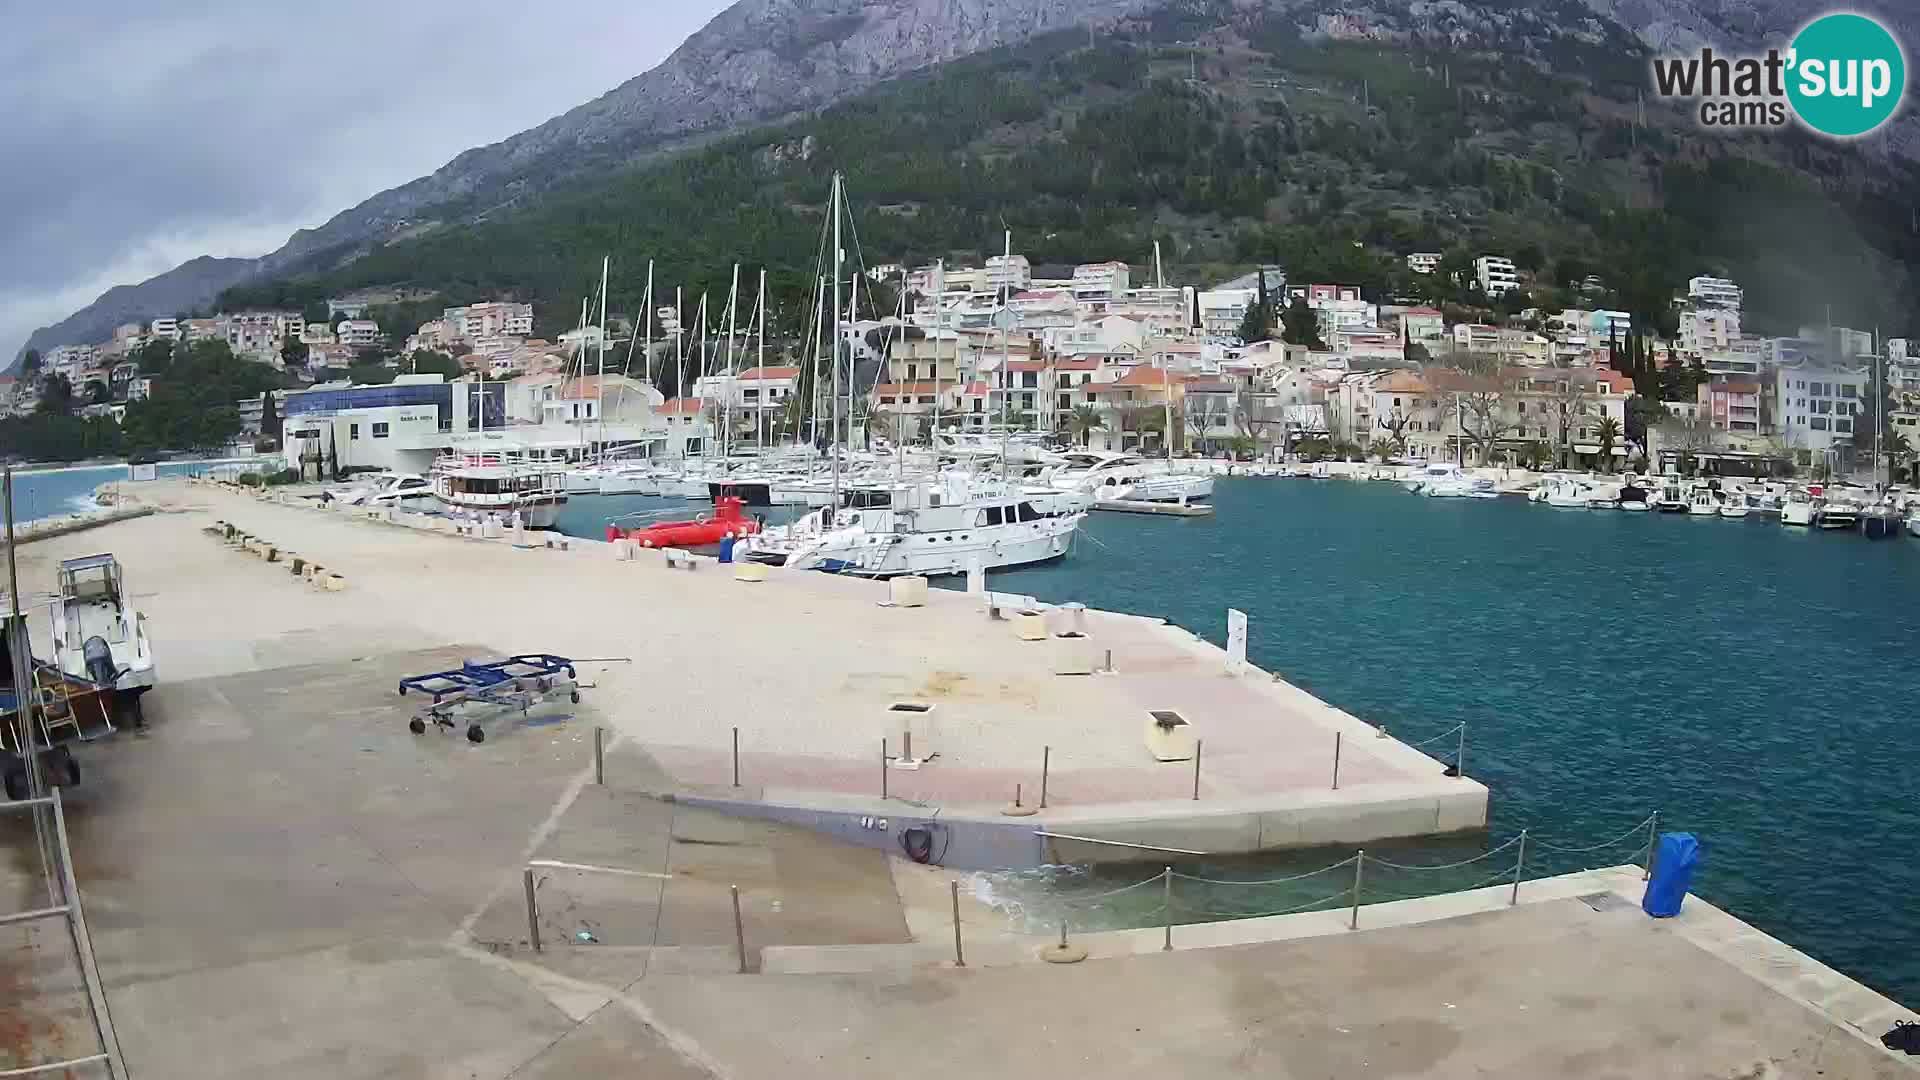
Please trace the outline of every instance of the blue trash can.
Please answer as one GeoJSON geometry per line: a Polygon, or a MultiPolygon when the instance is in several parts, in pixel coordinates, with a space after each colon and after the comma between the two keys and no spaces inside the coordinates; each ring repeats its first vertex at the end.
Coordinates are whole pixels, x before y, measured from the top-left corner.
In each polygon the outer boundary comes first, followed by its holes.
{"type": "Polygon", "coordinates": [[[720,540],[718,561],[723,564],[734,562],[735,537],[727,536],[720,540]]]}
{"type": "Polygon", "coordinates": [[[1679,914],[1701,854],[1699,844],[1693,833],[1661,833],[1655,849],[1652,872],[1643,897],[1642,910],[1653,918],[1669,918],[1679,914]]]}

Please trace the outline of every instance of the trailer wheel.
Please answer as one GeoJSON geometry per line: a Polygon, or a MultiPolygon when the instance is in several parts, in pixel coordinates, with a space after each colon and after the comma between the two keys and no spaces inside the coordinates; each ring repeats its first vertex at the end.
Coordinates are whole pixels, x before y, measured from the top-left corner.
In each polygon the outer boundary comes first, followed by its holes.
{"type": "Polygon", "coordinates": [[[19,764],[9,765],[5,771],[3,779],[5,792],[8,798],[17,801],[29,798],[29,788],[27,775],[23,766],[19,764]]]}
{"type": "Polygon", "coordinates": [[[485,737],[483,729],[477,724],[469,725],[466,735],[469,741],[477,744],[483,742],[485,737]]]}
{"type": "Polygon", "coordinates": [[[570,695],[571,702],[577,704],[580,702],[581,698],[578,690],[574,690],[570,695]]]}
{"type": "Polygon", "coordinates": [[[412,734],[419,735],[424,734],[425,730],[425,723],[417,717],[410,720],[408,724],[408,728],[412,734]]]}

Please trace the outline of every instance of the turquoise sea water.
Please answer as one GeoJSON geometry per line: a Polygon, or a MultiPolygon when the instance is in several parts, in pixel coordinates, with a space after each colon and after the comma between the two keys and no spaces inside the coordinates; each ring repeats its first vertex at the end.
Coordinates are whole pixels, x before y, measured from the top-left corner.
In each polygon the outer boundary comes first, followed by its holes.
{"type": "MultiPolygon", "coordinates": [[[[17,523],[94,509],[93,493],[101,484],[129,479],[129,468],[125,465],[72,468],[54,468],[15,472],[15,518],[17,523]]],[[[205,472],[214,462],[175,462],[157,465],[156,475],[181,475],[205,472]]]]}
{"type": "MultiPolygon", "coordinates": [[[[1606,511],[1555,511],[1519,500],[1427,500],[1385,483],[1241,478],[1219,481],[1214,518],[1190,520],[1094,514],[1066,561],[992,576],[993,588],[1166,618],[1223,644],[1228,605],[1250,614],[1250,660],[1411,742],[1467,723],[1467,772],[1493,790],[1493,826],[1486,839],[1377,851],[1408,866],[1469,858],[1531,829],[1528,875],[1636,860],[1640,838],[1585,856],[1548,851],[1615,838],[1658,809],[1664,827],[1699,834],[1707,854],[1695,891],[1776,936],[1908,1003],[1920,998],[1920,863],[1911,853],[1920,833],[1920,664],[1920,539],[1885,541],[1783,528],[1769,518],[1740,521],[1606,511]]],[[[1351,875],[1344,869],[1301,882],[1258,888],[1179,883],[1182,920],[1284,909],[1325,897],[1336,907],[1351,875]]],[[[1090,894],[1141,879],[1152,866],[995,883],[995,891],[1051,920],[1050,896],[1090,894]]],[[[1465,887],[1512,868],[1512,848],[1479,863],[1441,874],[1368,869],[1368,898],[1465,887]]],[[[1339,851],[1175,865],[1198,876],[1239,879],[1283,876],[1349,856],[1339,851]]],[[[1161,901],[1157,884],[1074,910],[1075,925],[1154,924],[1161,901]]],[[[577,500],[571,515],[604,526],[593,500],[577,500]]]]}

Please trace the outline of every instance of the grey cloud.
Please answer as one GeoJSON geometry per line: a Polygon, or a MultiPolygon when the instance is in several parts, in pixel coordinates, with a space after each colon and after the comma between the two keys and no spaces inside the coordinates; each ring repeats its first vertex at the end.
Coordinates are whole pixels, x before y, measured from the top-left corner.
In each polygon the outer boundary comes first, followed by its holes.
{"type": "Polygon", "coordinates": [[[320,7],[248,0],[202,0],[189,4],[115,0],[30,4],[0,3],[9,32],[0,39],[0,306],[0,358],[11,357],[34,326],[61,318],[111,285],[135,282],[198,254],[257,255],[371,195],[429,172],[470,146],[497,141],[603,93],[655,64],[724,5],[724,0],[553,0],[534,6],[519,0],[342,0],[320,7]]]}

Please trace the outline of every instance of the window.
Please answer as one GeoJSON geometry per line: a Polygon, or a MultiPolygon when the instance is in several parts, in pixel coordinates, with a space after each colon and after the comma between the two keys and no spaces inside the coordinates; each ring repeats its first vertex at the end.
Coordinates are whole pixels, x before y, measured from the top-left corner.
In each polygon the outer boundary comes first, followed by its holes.
{"type": "Polygon", "coordinates": [[[759,391],[756,389],[743,389],[742,396],[744,401],[757,401],[759,396],[759,391]]]}
{"type": "Polygon", "coordinates": [[[985,517],[985,524],[989,526],[994,526],[1002,524],[1002,509],[997,506],[991,506],[984,509],[985,517]]]}
{"type": "Polygon", "coordinates": [[[371,437],[375,439],[380,439],[387,438],[389,434],[389,424],[386,422],[376,422],[371,424],[371,437]]]}
{"type": "Polygon", "coordinates": [[[918,377],[918,369],[917,365],[913,363],[906,364],[906,373],[905,377],[907,381],[915,381],[918,377]]]}
{"type": "Polygon", "coordinates": [[[933,395],[922,395],[917,398],[917,402],[922,405],[934,405],[935,399],[933,395]]]}
{"type": "Polygon", "coordinates": [[[1057,396],[1057,407],[1062,410],[1068,410],[1072,408],[1072,397],[1070,393],[1062,393],[1057,396]]]}
{"type": "Polygon", "coordinates": [[[1021,396],[1021,407],[1029,411],[1035,407],[1035,399],[1036,395],[1032,393],[1023,393],[1021,396]]]}
{"type": "Polygon", "coordinates": [[[350,424],[349,433],[350,440],[358,440],[360,437],[360,425],[357,423],[350,424]]]}
{"type": "Polygon", "coordinates": [[[1017,506],[1017,517],[1020,522],[1038,521],[1042,515],[1035,510],[1030,503],[1022,502],[1017,506]]]}
{"type": "Polygon", "coordinates": [[[1836,388],[1837,392],[1837,396],[1844,398],[1852,398],[1856,396],[1856,388],[1850,384],[1838,384],[1836,388]]]}
{"type": "Polygon", "coordinates": [[[1023,388],[1038,388],[1038,373],[1029,371],[1022,373],[1022,380],[1020,384],[1023,388]]]}
{"type": "Polygon", "coordinates": [[[1814,430],[1828,430],[1828,422],[1825,418],[1819,417],[1814,417],[1809,419],[1809,426],[1814,430]]]}
{"type": "Polygon", "coordinates": [[[1393,400],[1393,406],[1398,409],[1402,404],[1402,399],[1396,396],[1393,400]]]}
{"type": "Polygon", "coordinates": [[[1516,411],[1521,414],[1526,413],[1526,404],[1524,401],[1517,403],[1516,411]]]}
{"type": "Polygon", "coordinates": [[[1846,433],[1851,433],[1852,429],[1850,419],[1835,419],[1833,426],[1833,430],[1837,432],[1846,433]]]}

